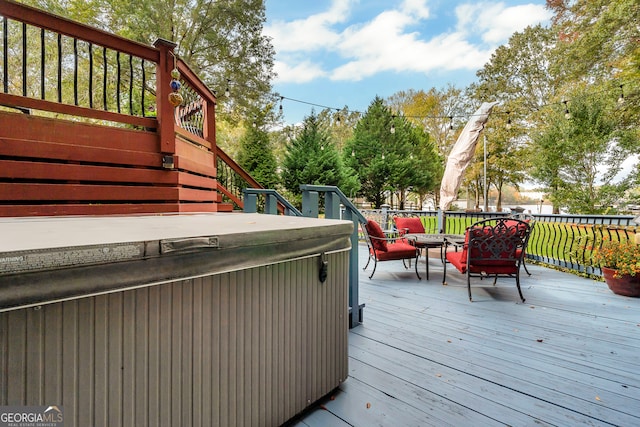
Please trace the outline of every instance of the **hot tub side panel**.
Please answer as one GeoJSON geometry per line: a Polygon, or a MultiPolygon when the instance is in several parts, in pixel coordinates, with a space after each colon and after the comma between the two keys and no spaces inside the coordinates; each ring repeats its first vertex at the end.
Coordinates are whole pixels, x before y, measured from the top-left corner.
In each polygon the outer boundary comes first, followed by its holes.
{"type": "Polygon", "coordinates": [[[0,313],[0,405],[63,405],[66,426],[278,426],[335,388],[347,378],[347,312],[349,250],[342,250],[327,254],[329,264],[327,281],[319,281],[319,255],[247,269],[175,281],[163,284],[8,311],[0,313]]]}

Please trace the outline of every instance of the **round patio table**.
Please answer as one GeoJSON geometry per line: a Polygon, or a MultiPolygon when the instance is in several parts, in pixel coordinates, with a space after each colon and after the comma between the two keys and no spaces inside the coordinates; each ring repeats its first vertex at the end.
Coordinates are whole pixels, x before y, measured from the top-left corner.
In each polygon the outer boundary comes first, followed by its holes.
{"type": "Polygon", "coordinates": [[[433,248],[440,248],[441,254],[441,261],[446,262],[443,250],[446,242],[454,245],[456,252],[459,246],[463,246],[465,238],[465,235],[457,234],[446,234],[442,233],[434,234],[410,233],[402,236],[417,247],[426,249],[425,257],[426,269],[426,279],[429,280],[429,272],[428,249],[433,248]]]}

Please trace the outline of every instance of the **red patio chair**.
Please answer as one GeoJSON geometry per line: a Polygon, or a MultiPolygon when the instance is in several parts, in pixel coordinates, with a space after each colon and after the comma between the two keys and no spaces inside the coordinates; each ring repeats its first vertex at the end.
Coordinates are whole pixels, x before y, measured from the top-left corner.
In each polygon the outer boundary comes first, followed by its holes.
{"type": "MultiPolygon", "coordinates": [[[[497,280],[498,276],[514,278],[521,300],[525,302],[520,285],[520,278],[519,274],[527,241],[530,233],[530,227],[528,223],[520,220],[504,218],[494,218],[480,221],[467,228],[465,235],[465,242],[461,252],[446,252],[446,260],[460,272],[466,274],[469,300],[472,301],[471,288],[471,277],[478,277],[482,278],[494,276],[494,286],[497,280]]],[[[444,263],[443,284],[446,285],[447,263],[444,263]]]]}
{"type": "Polygon", "coordinates": [[[418,270],[417,262],[419,254],[419,249],[408,243],[405,239],[394,237],[386,237],[379,224],[373,220],[368,220],[365,226],[365,235],[369,251],[369,258],[364,268],[365,271],[372,259],[374,262],[373,270],[369,278],[373,277],[378,262],[396,260],[415,260],[415,271],[418,279],[421,279],[418,270]]]}

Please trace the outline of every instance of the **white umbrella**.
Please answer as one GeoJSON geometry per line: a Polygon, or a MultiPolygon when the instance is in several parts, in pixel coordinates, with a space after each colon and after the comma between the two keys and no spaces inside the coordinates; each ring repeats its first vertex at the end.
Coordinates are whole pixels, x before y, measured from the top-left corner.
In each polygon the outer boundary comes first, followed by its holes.
{"type": "Polygon", "coordinates": [[[448,157],[447,163],[441,184],[440,195],[440,208],[443,212],[447,210],[452,202],[456,199],[458,190],[461,182],[464,171],[472,161],[478,139],[492,109],[499,102],[484,102],[471,117],[459,136],[448,157]]]}

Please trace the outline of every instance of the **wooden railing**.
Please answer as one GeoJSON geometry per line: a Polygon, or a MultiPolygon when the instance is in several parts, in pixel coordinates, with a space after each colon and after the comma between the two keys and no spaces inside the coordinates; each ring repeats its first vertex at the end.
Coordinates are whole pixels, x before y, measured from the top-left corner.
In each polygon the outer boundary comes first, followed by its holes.
{"type": "Polygon", "coordinates": [[[252,177],[215,145],[215,96],[189,67],[174,54],[175,43],[160,39],[148,46],[9,0],[1,0],[0,5],[0,74],[0,181],[0,216],[161,212],[231,210],[234,205],[242,209],[242,188],[263,188],[252,177]],[[175,109],[169,101],[175,76],[180,84],[179,93],[183,100],[175,109]],[[219,185],[217,167],[222,168],[219,185]]]}

